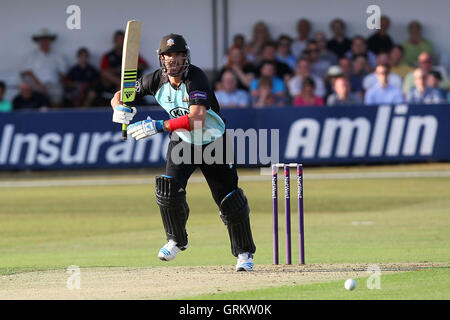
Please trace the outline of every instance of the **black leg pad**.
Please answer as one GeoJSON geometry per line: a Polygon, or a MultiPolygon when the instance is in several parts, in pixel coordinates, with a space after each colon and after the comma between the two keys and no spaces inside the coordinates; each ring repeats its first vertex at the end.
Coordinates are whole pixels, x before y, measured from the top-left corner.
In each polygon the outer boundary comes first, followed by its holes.
{"type": "Polygon", "coordinates": [[[242,189],[238,188],[228,195],[222,200],[220,205],[221,217],[222,220],[227,227],[230,239],[232,255],[237,256],[241,253],[247,252],[254,253],[256,249],[252,236],[249,216],[250,210],[247,199],[242,189]]]}
{"type": "Polygon", "coordinates": [[[189,214],[189,208],[186,199],[186,192],[182,186],[175,180],[171,177],[165,176],[156,176],[156,201],[160,208],[160,211],[164,227],[166,234],[167,240],[173,240],[177,242],[177,246],[180,247],[187,245],[188,241],[188,238],[186,230],[186,224],[189,214]]]}

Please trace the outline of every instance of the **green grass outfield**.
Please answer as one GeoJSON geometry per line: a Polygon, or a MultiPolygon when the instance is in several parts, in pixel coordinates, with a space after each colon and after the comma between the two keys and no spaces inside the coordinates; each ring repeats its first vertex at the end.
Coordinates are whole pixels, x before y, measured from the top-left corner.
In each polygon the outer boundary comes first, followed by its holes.
{"type": "Polygon", "coordinates": [[[428,270],[412,271],[395,274],[380,275],[380,287],[370,289],[367,285],[368,277],[358,278],[356,289],[349,291],[344,289],[344,281],[340,280],[320,283],[285,286],[281,286],[277,288],[273,288],[217,294],[203,295],[194,297],[191,299],[210,300],[284,300],[288,299],[299,300],[341,300],[345,299],[366,300],[401,300],[406,299],[410,300],[417,299],[450,299],[450,268],[435,268],[428,270]]]}
{"type": "MultiPolygon", "coordinates": [[[[79,186],[28,188],[2,188],[0,194],[0,275],[29,271],[58,269],[73,265],[84,267],[128,266],[133,267],[168,266],[155,257],[164,240],[160,215],[154,199],[154,185],[141,185],[79,186]]],[[[357,179],[353,180],[307,180],[308,167],[304,186],[306,263],[386,263],[409,262],[450,262],[450,178],[357,179]]],[[[261,290],[236,294],[237,299],[340,298],[402,298],[449,299],[449,268],[386,275],[380,293],[359,289],[341,295],[332,293],[343,286],[342,281],[261,290]]],[[[235,259],[230,253],[228,237],[206,183],[191,183],[187,189],[191,211],[188,227],[190,247],[182,256],[171,262],[170,266],[235,265],[235,259]]],[[[272,263],[272,220],[270,179],[263,181],[241,182],[240,186],[245,190],[252,210],[251,219],[257,251],[255,257],[255,265],[272,263]]],[[[297,234],[295,186],[292,180],[292,213],[293,236],[297,234]]],[[[283,226],[283,202],[282,179],[280,179],[280,227],[283,226]]],[[[280,228],[280,261],[284,260],[284,231],[280,228]]],[[[293,261],[298,255],[296,237],[293,237],[293,261]]],[[[346,172],[346,168],[333,168],[333,172],[346,172]]],[[[259,171],[246,171],[240,173],[258,175],[259,171]]],[[[314,173],[326,172],[328,169],[313,169],[314,173]]],[[[154,174],[146,173],[145,177],[153,180],[154,174]]],[[[449,171],[448,165],[440,170],[449,171]]]]}

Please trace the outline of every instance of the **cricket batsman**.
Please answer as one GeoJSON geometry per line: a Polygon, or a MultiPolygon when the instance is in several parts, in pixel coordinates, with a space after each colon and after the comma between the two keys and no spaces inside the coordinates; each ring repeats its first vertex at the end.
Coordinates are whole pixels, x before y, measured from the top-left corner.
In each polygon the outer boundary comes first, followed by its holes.
{"type": "Polygon", "coordinates": [[[227,228],[231,244],[231,252],[237,258],[236,271],[253,271],[253,258],[256,248],[252,236],[249,216],[250,210],[247,199],[242,189],[238,188],[238,175],[233,163],[225,163],[226,135],[225,124],[220,114],[220,107],[205,73],[198,67],[190,63],[190,51],[184,38],[177,34],[170,34],[162,38],[158,51],[160,69],[139,79],[136,84],[136,96],[153,95],[160,105],[170,116],[170,120],[153,120],[149,117],[145,120],[130,124],[137,110],[133,107],[125,107],[120,99],[120,91],[116,92],[111,101],[113,111],[113,122],[128,124],[127,134],[138,140],[147,138],[164,131],[169,131],[171,139],[168,148],[165,174],[156,177],[156,201],[159,206],[163,224],[168,242],[159,250],[158,258],[165,261],[173,260],[179,252],[188,249],[188,235],[186,229],[186,224],[189,214],[189,208],[186,198],[186,188],[189,178],[196,168],[200,168],[207,182],[213,197],[219,209],[221,218],[227,228]],[[208,165],[203,159],[199,162],[194,160],[194,151],[199,148],[203,151],[206,147],[219,142],[223,149],[224,161],[217,161],[208,165]],[[179,152],[172,152],[175,150],[192,150],[190,161],[173,161],[179,152]],[[202,131],[201,140],[195,139],[194,128],[202,131]]]}

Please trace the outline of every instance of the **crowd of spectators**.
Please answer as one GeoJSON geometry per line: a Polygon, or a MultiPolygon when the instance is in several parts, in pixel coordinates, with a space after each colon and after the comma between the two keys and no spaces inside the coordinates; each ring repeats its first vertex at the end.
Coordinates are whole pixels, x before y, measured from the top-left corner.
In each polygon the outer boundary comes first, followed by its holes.
{"type": "MultiPolygon", "coordinates": [[[[380,20],[380,28],[366,38],[360,35],[348,36],[344,21],[338,18],[330,22],[329,26],[332,36],[328,40],[325,31],[318,30],[312,33],[312,23],[306,18],[298,19],[296,36],[281,34],[274,40],[266,23],[260,21],[254,25],[251,39],[247,41],[243,34],[236,34],[220,68],[211,79],[219,104],[224,108],[295,106],[323,106],[388,104],[392,103],[433,104],[450,102],[450,82],[445,67],[436,64],[436,55],[431,41],[423,36],[421,22],[413,21],[408,24],[409,37],[400,43],[395,43],[389,33],[390,19],[383,15],[380,20]]],[[[18,94],[10,101],[4,100],[6,84],[0,80],[0,111],[27,109],[45,110],[49,108],[72,107],[83,108],[108,105],[111,95],[120,88],[120,72],[124,33],[121,29],[113,34],[111,49],[103,54],[99,67],[90,63],[90,51],[83,46],[76,53],[77,63],[69,68],[62,56],[52,50],[52,44],[58,36],[44,29],[32,37],[37,47],[29,56],[20,71],[21,81],[18,94]]],[[[144,58],[139,56],[138,75],[150,67],[144,58]]]]}
{"type": "Polygon", "coordinates": [[[437,58],[431,41],[423,37],[421,24],[417,21],[410,22],[408,26],[409,38],[400,43],[395,43],[389,33],[391,22],[388,16],[381,16],[380,27],[366,38],[360,35],[347,36],[345,23],[340,19],[334,19],[329,25],[332,37],[327,39],[325,32],[320,30],[312,33],[313,26],[308,19],[302,18],[297,22],[297,35],[293,37],[286,34],[279,35],[277,39],[273,39],[267,25],[261,21],[254,25],[252,38],[247,41],[241,33],[236,35],[221,68],[213,82],[219,102],[223,108],[241,107],[312,106],[369,105],[399,103],[420,104],[433,104],[450,102],[450,82],[445,67],[436,64],[437,58]],[[249,101],[245,106],[244,101],[249,101]]]}
{"type": "MultiPolygon", "coordinates": [[[[115,32],[112,40],[113,46],[111,50],[103,54],[99,68],[90,63],[90,51],[84,47],[78,49],[76,53],[77,63],[72,66],[67,66],[64,57],[52,50],[52,44],[58,37],[45,28],[31,37],[36,44],[36,50],[29,54],[20,71],[21,82],[19,86],[18,94],[10,101],[3,100],[7,88],[5,82],[0,81],[0,111],[6,111],[26,109],[45,110],[52,108],[74,107],[79,108],[84,108],[107,105],[113,93],[120,89],[121,62],[124,37],[124,31],[120,30],[115,32]]],[[[140,55],[138,65],[138,75],[150,66],[140,55]]]]}

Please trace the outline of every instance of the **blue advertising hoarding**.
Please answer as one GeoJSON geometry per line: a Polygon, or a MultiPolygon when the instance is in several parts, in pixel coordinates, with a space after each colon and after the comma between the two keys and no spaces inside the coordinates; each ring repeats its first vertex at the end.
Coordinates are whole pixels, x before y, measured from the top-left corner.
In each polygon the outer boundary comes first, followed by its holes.
{"type": "MultiPolygon", "coordinates": [[[[450,105],[420,105],[416,106],[396,105],[392,106],[328,107],[278,107],[259,109],[230,109],[221,111],[232,134],[244,133],[246,158],[244,165],[269,165],[267,157],[252,157],[252,153],[260,152],[261,142],[272,141],[270,158],[270,162],[298,162],[306,164],[342,164],[385,163],[450,160],[450,105]],[[257,141],[252,141],[255,137],[251,132],[256,132],[257,141]],[[253,148],[255,144],[259,145],[258,149],[253,148]],[[274,148],[275,139],[278,146],[274,148]]],[[[110,109],[86,111],[22,112],[4,113],[0,115],[0,170],[102,168],[163,167],[169,138],[167,134],[159,134],[147,139],[137,142],[130,138],[125,142],[121,141],[120,125],[111,122],[112,114],[110,109]]],[[[149,115],[155,119],[167,119],[168,115],[164,111],[156,109],[141,109],[135,119],[142,120],[149,115]]]]}

